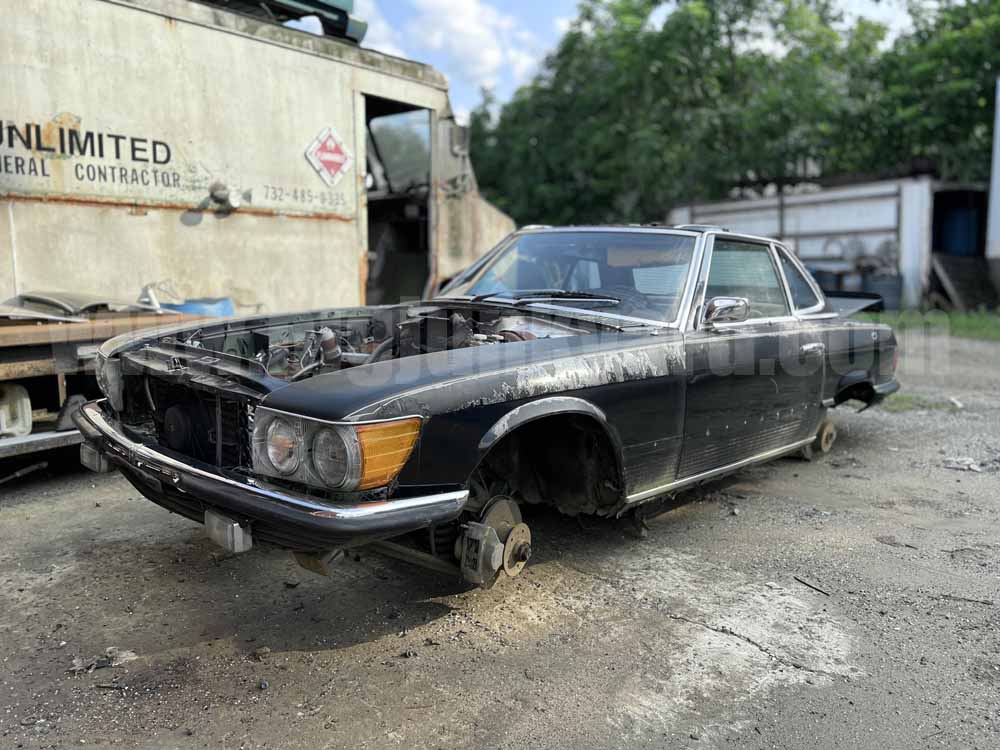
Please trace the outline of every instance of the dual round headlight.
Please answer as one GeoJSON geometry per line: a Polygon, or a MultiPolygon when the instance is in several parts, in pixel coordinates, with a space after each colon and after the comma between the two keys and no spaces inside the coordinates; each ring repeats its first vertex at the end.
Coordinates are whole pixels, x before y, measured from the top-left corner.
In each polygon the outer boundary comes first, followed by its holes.
{"type": "Polygon", "coordinates": [[[267,456],[272,465],[281,475],[292,475],[299,467],[301,459],[301,438],[293,425],[285,419],[275,418],[267,428],[266,436],[267,456]]]}
{"type": "Polygon", "coordinates": [[[336,423],[301,417],[261,407],[255,413],[252,458],[254,471],[262,476],[277,477],[290,482],[325,489],[349,491],[374,489],[391,485],[408,461],[421,432],[422,420],[417,416],[363,423],[336,423]]]}
{"type": "Polygon", "coordinates": [[[339,430],[325,427],[314,430],[311,435],[303,435],[292,422],[279,417],[272,420],[266,430],[266,447],[267,459],[277,472],[285,477],[295,475],[303,466],[304,461],[309,460],[311,468],[324,485],[334,488],[344,487],[349,477],[352,460],[356,460],[339,430]]]}
{"type": "Polygon", "coordinates": [[[338,430],[328,428],[322,428],[315,433],[312,440],[312,456],[313,468],[326,485],[335,488],[341,487],[347,482],[352,456],[344,439],[338,430]]]}

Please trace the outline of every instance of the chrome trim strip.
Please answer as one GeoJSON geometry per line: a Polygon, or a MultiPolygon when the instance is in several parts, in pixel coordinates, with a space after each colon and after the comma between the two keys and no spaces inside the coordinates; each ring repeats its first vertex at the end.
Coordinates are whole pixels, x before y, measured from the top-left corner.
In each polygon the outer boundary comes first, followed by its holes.
{"type": "Polygon", "coordinates": [[[298,413],[294,413],[269,407],[262,403],[255,409],[255,414],[264,411],[271,413],[322,424],[326,424],[336,426],[344,426],[348,427],[402,421],[410,419],[418,419],[422,422],[426,421],[427,417],[417,414],[397,417],[352,421],[341,420],[339,421],[325,420],[298,413]]]}
{"type": "Polygon", "coordinates": [[[116,424],[106,418],[101,409],[102,400],[88,403],[81,408],[81,413],[103,437],[111,442],[115,452],[135,468],[157,471],[176,484],[186,474],[217,482],[260,499],[275,502],[308,513],[321,512],[328,517],[350,520],[391,516],[401,511],[440,505],[453,505],[457,514],[469,498],[469,490],[460,490],[432,495],[356,505],[336,504],[322,504],[287,491],[279,492],[184,463],[132,440],[122,433],[116,424]]]}
{"type": "Polygon", "coordinates": [[[825,296],[812,276],[801,262],[799,258],[779,242],[775,242],[771,244],[778,257],[778,267],[785,287],[790,308],[797,317],[823,312],[827,305],[825,296]],[[787,257],[793,265],[800,273],[814,294],[818,302],[809,308],[796,309],[784,266],[781,261],[783,256],[787,257]]]}
{"type": "Polygon", "coordinates": [[[800,314],[796,317],[803,321],[818,320],[826,320],[840,317],[838,313],[834,312],[825,312],[821,311],[816,313],[800,314]]]}
{"type": "MultiPolygon", "coordinates": [[[[536,310],[540,309],[547,312],[563,313],[563,317],[574,317],[564,314],[568,312],[582,313],[586,316],[591,316],[610,319],[627,323],[632,323],[662,328],[676,328],[678,324],[674,321],[666,321],[628,316],[598,309],[589,309],[574,307],[570,305],[554,304],[539,301],[537,302],[523,302],[513,309],[524,311],[536,310]]],[[[482,301],[505,302],[503,297],[492,297],[482,301]]]]}
{"type": "Polygon", "coordinates": [[[769,460],[798,449],[813,442],[815,436],[802,440],[781,448],[771,450],[725,466],[714,469],[660,486],[655,488],[627,496],[625,505],[631,505],[653,497],[680,489],[687,486],[725,474],[751,464],[769,460]]]}

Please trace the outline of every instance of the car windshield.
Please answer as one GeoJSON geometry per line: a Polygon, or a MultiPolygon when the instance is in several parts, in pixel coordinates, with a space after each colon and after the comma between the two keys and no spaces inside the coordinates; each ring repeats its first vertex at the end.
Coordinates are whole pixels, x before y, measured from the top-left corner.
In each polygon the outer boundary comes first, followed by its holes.
{"type": "Polygon", "coordinates": [[[566,231],[530,233],[518,236],[483,263],[477,264],[458,277],[442,292],[442,296],[508,297],[522,304],[557,304],[609,312],[626,316],[668,322],[676,320],[695,246],[694,236],[662,232],[566,231]]]}

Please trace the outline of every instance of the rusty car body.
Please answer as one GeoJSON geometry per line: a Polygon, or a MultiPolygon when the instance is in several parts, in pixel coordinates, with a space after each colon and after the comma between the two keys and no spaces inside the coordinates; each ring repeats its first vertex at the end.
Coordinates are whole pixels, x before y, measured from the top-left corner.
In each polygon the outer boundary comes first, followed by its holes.
{"type": "Polygon", "coordinates": [[[531,553],[530,531],[519,513],[523,503],[550,503],[565,513],[639,517],[680,490],[744,466],[804,449],[830,447],[827,410],[851,399],[871,404],[896,390],[894,334],[888,326],[839,317],[798,260],[778,242],[708,226],[527,228],[513,234],[456,278],[436,298],[418,303],[227,320],[118,338],[101,347],[99,376],[106,399],[87,404],[78,415],[85,464],[100,471],[116,467],[152,502],[207,525],[213,539],[236,552],[262,541],[290,549],[309,568],[327,573],[346,550],[367,546],[486,585],[521,570],[531,553]]]}

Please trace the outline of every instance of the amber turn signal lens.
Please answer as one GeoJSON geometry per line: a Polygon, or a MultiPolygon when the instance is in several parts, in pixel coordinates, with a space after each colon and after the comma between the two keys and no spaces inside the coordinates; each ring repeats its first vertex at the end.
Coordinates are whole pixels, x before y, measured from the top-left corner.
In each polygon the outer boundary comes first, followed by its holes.
{"type": "Polygon", "coordinates": [[[362,471],[358,489],[370,489],[387,485],[395,479],[409,458],[420,432],[421,421],[418,417],[396,421],[366,425],[356,427],[362,455],[362,471]]]}

